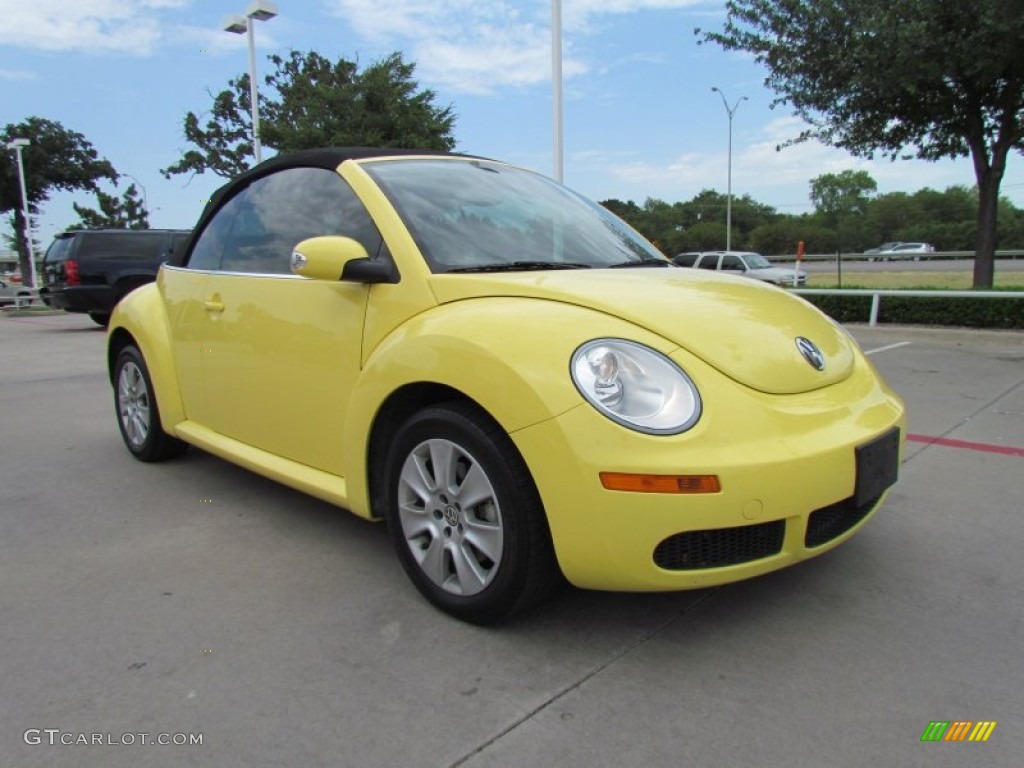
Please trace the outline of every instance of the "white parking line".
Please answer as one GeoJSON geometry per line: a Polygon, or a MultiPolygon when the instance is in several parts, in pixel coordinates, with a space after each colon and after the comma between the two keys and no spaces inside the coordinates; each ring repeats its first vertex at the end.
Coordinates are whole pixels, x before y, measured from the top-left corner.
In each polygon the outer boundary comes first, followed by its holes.
{"type": "Polygon", "coordinates": [[[910,344],[913,342],[907,341],[888,345],[878,348],[871,350],[865,351],[865,354],[870,355],[881,352],[905,346],[910,344]]]}

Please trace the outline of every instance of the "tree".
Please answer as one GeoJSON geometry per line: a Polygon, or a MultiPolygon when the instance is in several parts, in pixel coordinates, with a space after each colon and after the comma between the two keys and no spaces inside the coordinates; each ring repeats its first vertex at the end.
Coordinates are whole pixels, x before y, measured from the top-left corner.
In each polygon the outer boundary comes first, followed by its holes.
{"type": "Polygon", "coordinates": [[[80,218],[80,228],[149,229],[148,212],[139,196],[139,192],[134,184],[130,184],[121,199],[114,195],[109,195],[97,190],[96,194],[99,211],[73,203],[73,208],[80,218]]]}
{"type": "Polygon", "coordinates": [[[774,104],[790,104],[810,127],[793,140],[814,138],[868,158],[878,153],[893,159],[912,153],[924,160],[970,156],[979,190],[974,287],[991,287],[1000,186],[1010,150],[1024,150],[1024,57],[1020,53],[1020,42],[1024,37],[1024,19],[1019,0],[977,0],[968,4],[940,0],[728,0],[726,25],[721,32],[697,32],[706,41],[753,54],[769,71],[765,84],[779,95],[774,104]]]}
{"type": "Polygon", "coordinates": [[[869,196],[877,190],[877,184],[868,172],[847,170],[837,174],[823,174],[810,180],[811,189],[810,198],[817,211],[831,217],[836,217],[850,214],[856,211],[862,213],[866,210],[869,196]]]}
{"type": "MultiPolygon", "coordinates": [[[[269,56],[275,70],[264,78],[270,93],[260,93],[260,136],[264,146],[283,152],[327,146],[363,146],[450,150],[456,145],[452,134],[455,118],[452,108],[434,105],[435,93],[429,89],[420,89],[413,77],[415,64],[405,62],[397,52],[361,70],[356,63],[341,59],[333,63],[316,52],[301,53],[293,50],[286,56],[269,56]]],[[[204,127],[195,113],[187,113],[184,122],[184,138],[196,148],[187,150],[179,161],[161,171],[167,179],[176,174],[212,172],[228,178],[245,171],[254,155],[251,137],[251,105],[248,74],[228,81],[228,89],[214,96],[209,118],[204,127]]]]}
{"type": "MultiPolygon", "coordinates": [[[[117,175],[112,165],[100,156],[82,134],[66,129],[59,123],[38,117],[29,117],[23,123],[6,125],[0,135],[0,143],[5,144],[15,138],[27,138],[31,143],[23,149],[23,160],[30,217],[38,214],[39,206],[48,200],[52,190],[71,190],[98,191],[97,181],[104,179],[116,181],[117,175]]],[[[24,276],[32,274],[24,235],[25,227],[16,159],[12,152],[6,151],[0,153],[0,213],[13,212],[14,240],[19,256],[21,271],[24,276]]]]}

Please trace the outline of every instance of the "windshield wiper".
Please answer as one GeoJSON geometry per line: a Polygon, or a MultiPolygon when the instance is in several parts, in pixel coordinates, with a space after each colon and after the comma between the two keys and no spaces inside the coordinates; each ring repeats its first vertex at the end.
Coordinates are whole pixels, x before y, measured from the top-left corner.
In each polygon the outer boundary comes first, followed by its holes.
{"type": "Polygon", "coordinates": [[[642,259],[638,261],[628,261],[604,266],[603,268],[617,269],[622,268],[647,267],[657,266],[664,267],[673,266],[671,262],[658,259],[642,259]]]}
{"type": "Polygon", "coordinates": [[[592,265],[578,263],[538,261],[515,261],[507,263],[482,265],[449,269],[445,273],[469,273],[492,272],[523,271],[573,269],[589,269],[592,265]]]}

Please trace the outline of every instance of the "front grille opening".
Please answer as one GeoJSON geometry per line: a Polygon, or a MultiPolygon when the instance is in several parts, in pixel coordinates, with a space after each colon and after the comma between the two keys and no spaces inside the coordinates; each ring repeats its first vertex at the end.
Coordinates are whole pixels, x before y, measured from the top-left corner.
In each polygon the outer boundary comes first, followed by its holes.
{"type": "Polygon", "coordinates": [[[779,520],[752,525],[719,529],[692,531],[675,534],[662,541],[654,550],[654,561],[659,567],[670,570],[695,570],[728,566],[749,562],[777,554],[781,551],[785,532],[785,520],[779,520]]]}
{"type": "Polygon", "coordinates": [[[808,548],[817,547],[829,542],[848,531],[862,521],[881,500],[880,494],[859,507],[855,505],[853,497],[814,511],[810,514],[805,534],[804,545],[808,548]]]}

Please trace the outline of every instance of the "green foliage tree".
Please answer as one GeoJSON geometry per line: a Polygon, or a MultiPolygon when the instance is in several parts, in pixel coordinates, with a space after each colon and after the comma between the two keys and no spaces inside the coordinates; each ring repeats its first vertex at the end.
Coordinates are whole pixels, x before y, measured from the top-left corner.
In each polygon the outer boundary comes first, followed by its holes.
{"type": "MultiPolygon", "coordinates": [[[[327,146],[364,146],[451,150],[456,145],[452,133],[455,117],[452,107],[437,107],[433,90],[420,88],[414,77],[415,64],[405,62],[397,52],[361,70],[356,63],[343,59],[333,62],[315,52],[304,53],[292,50],[287,56],[269,56],[275,70],[264,78],[267,87],[260,92],[260,136],[264,146],[283,152],[327,146]]],[[[184,118],[184,137],[194,147],[185,151],[181,159],[161,171],[167,179],[176,174],[210,172],[229,178],[247,169],[254,155],[251,134],[251,104],[248,74],[228,81],[228,89],[213,96],[213,106],[204,125],[198,115],[190,111],[184,118]]]]}
{"type": "Polygon", "coordinates": [[[1009,151],[1024,149],[1024,57],[1020,53],[1020,42],[1024,37],[1024,17],[1019,0],[976,0],[970,4],[942,0],[728,0],[726,24],[721,32],[696,32],[706,41],[751,54],[769,69],[765,84],[779,95],[775,103],[790,104],[810,126],[793,141],[815,138],[867,158],[879,153],[895,159],[910,152],[924,160],[969,156],[973,161],[978,192],[975,287],[992,286],[999,193],[1009,151]]]}
{"type": "Polygon", "coordinates": [[[867,171],[846,170],[838,174],[823,174],[810,180],[810,198],[818,212],[833,218],[865,212],[869,198],[877,189],[877,184],[867,171]]]}
{"type": "Polygon", "coordinates": [[[73,208],[80,218],[78,226],[82,228],[149,229],[148,213],[140,196],[135,184],[130,184],[121,198],[100,191],[96,192],[99,211],[73,202],[73,208]]]}
{"type": "MultiPolygon", "coordinates": [[[[0,143],[5,145],[14,138],[27,138],[31,143],[22,150],[30,217],[38,214],[40,205],[48,200],[53,190],[73,191],[80,190],[97,192],[100,179],[116,181],[117,175],[112,165],[100,157],[90,142],[81,134],[67,129],[57,122],[38,117],[30,117],[20,123],[6,125],[0,133],[0,143]]],[[[24,235],[25,228],[16,158],[12,151],[0,151],[0,213],[11,212],[14,232],[12,239],[19,257],[21,271],[27,282],[31,271],[28,259],[28,250],[24,235]]]]}
{"type": "Polygon", "coordinates": [[[809,217],[785,216],[774,221],[757,227],[750,233],[750,247],[755,251],[773,256],[784,255],[791,255],[795,257],[799,243],[804,241],[806,253],[826,253],[834,250],[836,242],[836,234],[834,230],[818,225],[809,217]]]}

